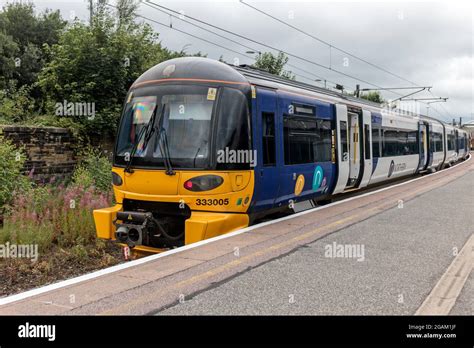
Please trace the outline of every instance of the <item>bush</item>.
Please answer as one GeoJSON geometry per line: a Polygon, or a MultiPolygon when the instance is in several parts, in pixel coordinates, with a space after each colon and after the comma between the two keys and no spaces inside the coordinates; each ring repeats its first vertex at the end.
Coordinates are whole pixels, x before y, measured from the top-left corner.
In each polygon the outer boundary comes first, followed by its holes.
{"type": "Polygon", "coordinates": [[[0,215],[7,204],[9,204],[15,193],[28,189],[31,185],[27,177],[22,172],[26,157],[21,149],[16,148],[10,141],[0,137],[0,215]]]}
{"type": "Polygon", "coordinates": [[[100,192],[107,193],[111,191],[112,173],[112,165],[108,158],[103,155],[99,150],[95,150],[91,148],[88,148],[81,153],[82,160],[78,167],[75,170],[73,174],[73,180],[74,184],[87,188],[93,187],[100,192]]]}
{"type": "MultiPolygon", "coordinates": [[[[96,239],[95,228],[92,210],[110,205],[111,199],[111,194],[97,193],[93,187],[87,188],[76,185],[65,188],[61,184],[58,187],[47,186],[32,188],[21,194],[16,195],[12,203],[13,208],[6,216],[3,229],[0,230],[0,243],[31,244],[38,244],[40,252],[44,252],[56,245],[62,248],[67,248],[79,245],[92,245],[96,239]]],[[[78,247],[76,251],[79,255],[82,249],[78,247]]]]}
{"type": "Polygon", "coordinates": [[[7,89],[0,89],[0,119],[7,123],[16,123],[24,121],[33,117],[35,105],[33,98],[30,97],[31,88],[25,85],[19,88],[16,87],[16,84],[11,82],[7,89]]]}

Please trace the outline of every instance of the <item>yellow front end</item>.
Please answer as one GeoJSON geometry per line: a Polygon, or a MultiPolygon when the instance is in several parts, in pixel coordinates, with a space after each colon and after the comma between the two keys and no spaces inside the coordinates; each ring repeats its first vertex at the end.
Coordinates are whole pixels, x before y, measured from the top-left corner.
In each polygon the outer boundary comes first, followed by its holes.
{"type": "MultiPolygon", "coordinates": [[[[117,212],[123,211],[124,200],[177,203],[181,207],[188,207],[192,213],[185,221],[184,244],[189,244],[237,230],[249,226],[247,211],[251,201],[254,188],[254,174],[252,170],[216,172],[204,171],[178,171],[173,175],[167,175],[164,170],[156,170],[134,169],[134,173],[124,173],[124,168],[114,167],[112,171],[121,177],[123,183],[119,186],[114,186],[114,192],[117,204],[112,207],[95,210],[93,211],[98,238],[115,240],[117,212]],[[216,188],[206,191],[195,192],[184,187],[188,180],[204,175],[216,175],[223,179],[222,183],[216,188]]],[[[133,248],[135,252],[146,254],[153,252],[160,252],[162,249],[142,245],[138,245],[133,248]]]]}

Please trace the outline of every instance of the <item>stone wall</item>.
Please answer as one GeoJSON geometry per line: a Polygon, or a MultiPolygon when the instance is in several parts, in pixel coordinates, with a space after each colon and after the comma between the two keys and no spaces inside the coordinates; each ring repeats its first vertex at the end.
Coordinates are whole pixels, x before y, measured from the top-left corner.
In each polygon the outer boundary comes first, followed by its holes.
{"type": "Polygon", "coordinates": [[[48,127],[8,126],[0,126],[0,136],[10,140],[16,145],[24,148],[27,158],[25,165],[25,171],[31,174],[34,180],[38,182],[48,182],[52,179],[58,181],[70,177],[76,164],[76,160],[73,149],[74,147],[74,140],[70,131],[64,128],[48,127]]]}

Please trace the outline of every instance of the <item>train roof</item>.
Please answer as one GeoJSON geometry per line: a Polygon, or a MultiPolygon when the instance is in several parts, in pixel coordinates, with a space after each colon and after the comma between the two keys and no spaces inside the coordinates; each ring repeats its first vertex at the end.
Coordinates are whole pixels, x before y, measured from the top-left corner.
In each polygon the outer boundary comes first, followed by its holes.
{"type": "Polygon", "coordinates": [[[253,83],[263,85],[269,87],[276,87],[275,84],[281,84],[298,88],[334,97],[340,98],[345,100],[365,104],[374,107],[380,107],[380,104],[364,99],[358,98],[335,91],[298,81],[293,80],[269,73],[265,70],[259,69],[249,65],[241,65],[233,67],[253,83]]]}
{"type": "MultiPolygon", "coordinates": [[[[371,101],[324,88],[298,81],[293,80],[272,74],[264,70],[248,65],[242,65],[238,66],[231,66],[248,79],[250,83],[272,88],[278,88],[282,86],[289,86],[315,93],[341,99],[349,103],[364,105],[377,109],[382,113],[383,105],[371,101]]],[[[417,114],[398,109],[394,109],[390,112],[396,112],[398,116],[406,117],[410,118],[417,117],[434,121],[446,126],[460,129],[460,128],[433,117],[421,114],[417,114]]]]}
{"type": "MultiPolygon", "coordinates": [[[[134,83],[131,88],[137,87],[142,84],[165,79],[168,80],[195,80],[224,81],[228,83],[243,84],[251,84],[276,89],[281,89],[287,87],[307,91],[313,94],[329,98],[334,100],[339,99],[355,106],[366,106],[372,109],[376,109],[381,113],[383,110],[381,105],[362,98],[359,98],[306,83],[289,79],[269,73],[266,71],[247,65],[236,66],[228,64],[212,59],[200,57],[181,57],[165,61],[154,66],[141,75],[134,83]]],[[[394,108],[393,112],[402,117],[419,117],[432,120],[446,125],[450,125],[435,118],[420,114],[408,113],[394,108]]]]}
{"type": "Polygon", "coordinates": [[[201,80],[224,81],[238,83],[249,84],[248,80],[239,72],[231,66],[215,60],[201,57],[181,57],[162,62],[149,69],[138,78],[134,83],[132,87],[143,83],[166,79],[188,79],[201,80]]]}
{"type": "MultiPolygon", "coordinates": [[[[364,99],[334,91],[302,82],[293,80],[272,74],[260,69],[247,65],[242,65],[234,68],[248,78],[250,83],[272,88],[278,88],[282,86],[288,86],[334,98],[341,99],[349,104],[355,104],[359,107],[364,105],[376,109],[381,113],[383,108],[381,104],[364,99]]],[[[412,113],[397,109],[394,109],[390,111],[396,113],[400,116],[412,118],[415,117],[421,117],[445,124],[443,121],[425,115],[412,113]]]]}

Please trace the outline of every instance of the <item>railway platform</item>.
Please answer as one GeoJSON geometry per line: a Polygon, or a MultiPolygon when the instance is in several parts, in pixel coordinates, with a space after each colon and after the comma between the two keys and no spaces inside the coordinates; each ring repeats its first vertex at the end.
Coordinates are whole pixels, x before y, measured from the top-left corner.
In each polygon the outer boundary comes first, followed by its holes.
{"type": "Polygon", "coordinates": [[[373,191],[300,213],[160,254],[122,264],[87,275],[1,299],[0,315],[75,315],[92,314],[96,315],[149,314],[163,315],[186,314],[401,314],[474,314],[472,298],[472,271],[474,260],[474,160],[470,159],[446,170],[373,191]]]}

